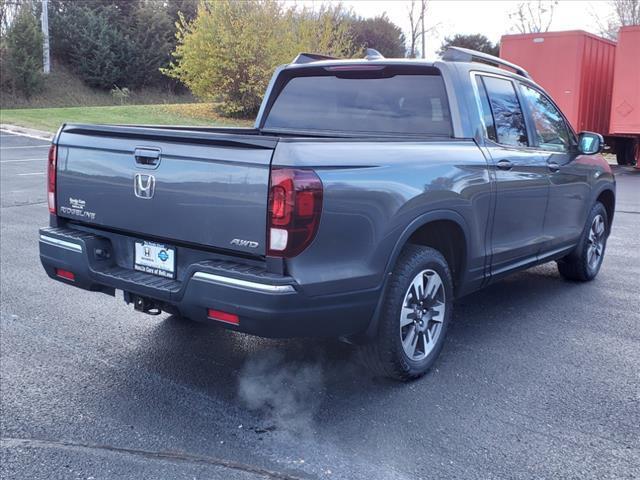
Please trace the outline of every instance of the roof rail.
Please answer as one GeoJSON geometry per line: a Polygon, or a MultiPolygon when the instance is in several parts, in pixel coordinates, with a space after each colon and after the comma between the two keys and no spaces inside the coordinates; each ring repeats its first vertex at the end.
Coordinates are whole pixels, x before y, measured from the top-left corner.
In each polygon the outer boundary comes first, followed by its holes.
{"type": "Polygon", "coordinates": [[[515,73],[531,80],[532,78],[529,73],[523,68],[517,65],[492,55],[465,48],[451,46],[450,45],[442,56],[442,60],[447,61],[470,62],[477,62],[484,63],[498,67],[506,67],[515,71],[515,73]]]}
{"type": "Polygon", "coordinates": [[[374,60],[385,59],[385,58],[380,52],[375,49],[369,48],[366,49],[366,54],[365,59],[368,60],[374,60]]]}
{"type": "Polygon", "coordinates": [[[334,60],[337,58],[333,57],[319,54],[311,53],[299,53],[294,59],[291,63],[294,64],[304,64],[313,62],[317,61],[328,60],[334,60]]]}

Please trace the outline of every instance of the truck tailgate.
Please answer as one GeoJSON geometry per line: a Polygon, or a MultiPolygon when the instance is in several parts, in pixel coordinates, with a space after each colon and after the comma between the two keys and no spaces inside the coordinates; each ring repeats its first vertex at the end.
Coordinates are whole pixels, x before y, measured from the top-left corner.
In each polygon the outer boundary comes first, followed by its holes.
{"type": "Polygon", "coordinates": [[[278,138],[259,136],[250,129],[188,129],[180,128],[70,125],[63,128],[58,138],[58,154],[56,195],[57,215],[76,221],[126,232],[144,239],[159,239],[238,251],[264,256],[270,162],[278,138]]]}

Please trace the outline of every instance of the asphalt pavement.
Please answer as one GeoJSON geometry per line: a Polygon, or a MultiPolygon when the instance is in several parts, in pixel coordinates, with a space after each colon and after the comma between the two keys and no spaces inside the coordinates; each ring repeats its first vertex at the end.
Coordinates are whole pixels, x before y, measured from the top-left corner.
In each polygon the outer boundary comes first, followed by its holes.
{"type": "Polygon", "coordinates": [[[5,479],[253,479],[264,478],[345,479],[640,478],[640,171],[617,167],[618,206],[602,269],[597,279],[587,285],[563,281],[552,263],[517,274],[458,301],[446,344],[436,367],[424,378],[406,385],[371,377],[358,363],[353,347],[333,341],[260,339],[210,326],[185,322],[169,315],[147,316],[106,295],[81,291],[48,279],[39,263],[37,230],[48,223],[45,188],[47,141],[0,133],[1,236],[0,241],[0,414],[0,478],[5,479]]]}

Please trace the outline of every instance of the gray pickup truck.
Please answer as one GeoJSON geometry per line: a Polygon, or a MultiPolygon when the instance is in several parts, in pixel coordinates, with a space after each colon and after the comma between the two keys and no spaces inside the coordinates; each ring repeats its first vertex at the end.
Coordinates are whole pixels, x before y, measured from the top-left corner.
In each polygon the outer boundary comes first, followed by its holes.
{"type": "Polygon", "coordinates": [[[587,131],[576,135],[555,103],[520,67],[477,52],[452,47],[439,62],[387,59],[373,53],[363,60],[340,60],[302,53],[290,64],[276,69],[253,128],[208,128],[145,126],[63,125],[53,140],[48,162],[49,227],[40,230],[40,259],[49,277],[73,286],[114,295],[117,288],[137,310],[154,314],[163,311],[243,332],[268,337],[324,336],[340,338],[360,346],[363,358],[376,372],[406,381],[427,372],[441,350],[455,300],[513,272],[555,260],[561,276],[574,281],[591,281],[599,272],[614,213],[615,183],[611,168],[599,154],[603,137],[587,131]]]}

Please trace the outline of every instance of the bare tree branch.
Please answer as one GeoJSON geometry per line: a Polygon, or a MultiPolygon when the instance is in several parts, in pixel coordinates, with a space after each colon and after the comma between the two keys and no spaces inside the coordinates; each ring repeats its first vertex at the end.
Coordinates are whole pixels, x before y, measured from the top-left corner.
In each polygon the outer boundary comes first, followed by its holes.
{"type": "Polygon", "coordinates": [[[592,10],[591,14],[597,24],[602,36],[615,40],[617,36],[618,31],[621,26],[636,25],[640,25],[640,0],[610,0],[608,3],[610,7],[610,14],[604,20],[592,10]]]}
{"type": "Polygon", "coordinates": [[[509,15],[510,20],[515,22],[513,26],[519,33],[534,33],[547,32],[551,25],[553,18],[554,10],[558,0],[551,1],[547,0],[537,0],[539,1],[523,2],[519,3],[515,9],[509,15]]]}
{"type": "Polygon", "coordinates": [[[412,0],[410,6],[408,10],[408,14],[410,25],[410,31],[409,40],[410,46],[408,56],[412,58],[416,58],[416,45],[420,34],[419,31],[422,19],[420,15],[421,9],[416,10],[416,4],[415,0],[412,0]]]}
{"type": "Polygon", "coordinates": [[[408,9],[408,13],[410,28],[408,57],[415,58],[419,56],[418,44],[422,47],[419,54],[424,58],[425,52],[425,36],[436,31],[439,25],[438,23],[425,29],[425,24],[427,13],[429,8],[430,0],[412,0],[408,9]]]}

